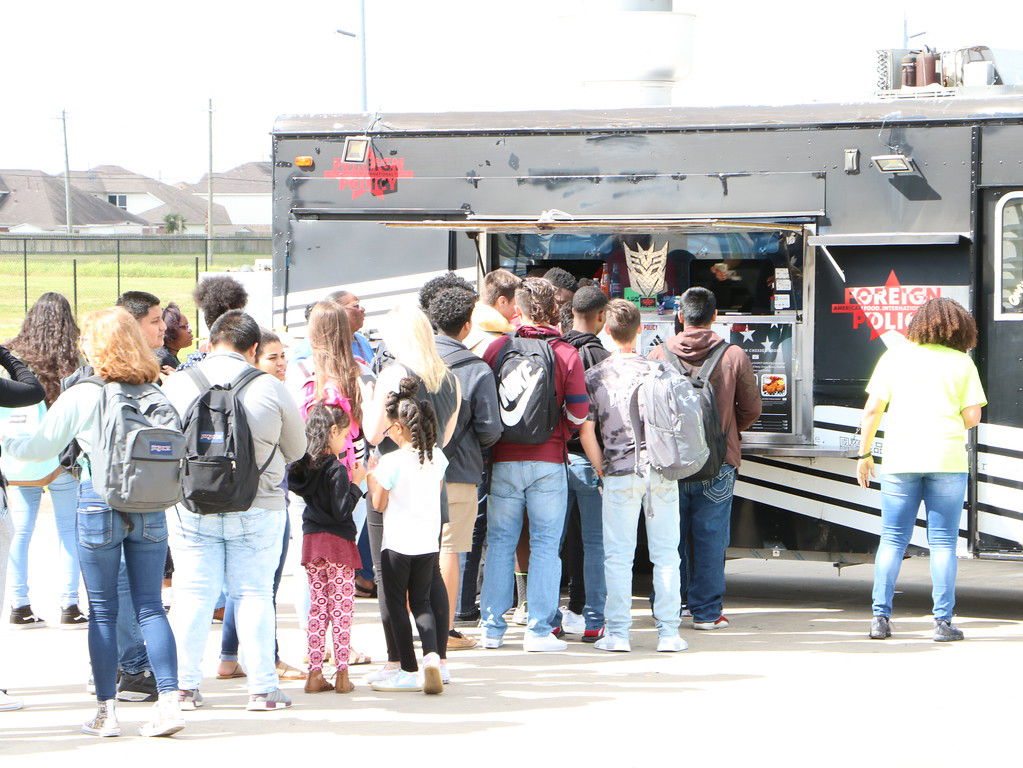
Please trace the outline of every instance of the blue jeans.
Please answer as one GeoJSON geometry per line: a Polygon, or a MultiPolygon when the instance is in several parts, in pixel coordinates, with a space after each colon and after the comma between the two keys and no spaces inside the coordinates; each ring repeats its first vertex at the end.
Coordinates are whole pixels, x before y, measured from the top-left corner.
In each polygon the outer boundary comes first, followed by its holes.
{"type": "Polygon", "coordinates": [[[895,585],[905,551],[911,539],[922,500],[927,524],[927,538],[930,551],[930,570],[932,582],[934,620],[951,620],[955,601],[955,583],[957,571],[956,547],[967,486],[968,473],[899,473],[880,475],[882,521],[881,540],[876,554],[873,593],[873,615],[891,616],[895,585]]]}
{"type": "Polygon", "coordinates": [[[142,631],[135,614],[124,555],[122,554],[117,583],[119,604],[121,608],[117,615],[116,632],[120,669],[129,674],[138,674],[151,668],[142,631]]]}
{"type": "MultiPolygon", "coordinates": [[[[571,509],[575,501],[578,505],[583,551],[583,578],[585,589],[585,602],[583,613],[586,630],[596,630],[604,625],[604,605],[607,595],[605,579],[602,515],[602,498],[597,486],[598,478],[590,463],[584,456],[568,453],[568,486],[566,520],[567,524],[567,511],[571,509]]],[[[558,626],[561,618],[559,611],[558,626]]]]}
{"type": "Polygon", "coordinates": [[[725,464],[712,480],[679,483],[680,534],[679,553],[681,561],[680,576],[680,592],[688,597],[686,602],[695,622],[715,622],[722,614],[722,602],[725,591],[725,554],[730,538],[731,507],[736,473],[736,467],[725,464]]]}
{"type": "Polygon", "coordinates": [[[235,599],[237,627],[250,694],[265,694],[278,687],[274,656],[276,619],[273,602],[274,575],[280,560],[286,511],[255,508],[235,513],[201,515],[192,513],[179,504],[170,515],[172,545],[175,561],[174,607],[171,613],[180,661],[180,685],[183,690],[199,688],[202,679],[201,664],[210,628],[210,618],[223,587],[235,599]]]}
{"type": "Polygon", "coordinates": [[[118,576],[123,552],[131,597],[155,676],[158,692],[178,690],[176,644],[161,601],[161,590],[168,536],[166,514],[161,512],[143,514],[114,512],[93,491],[91,480],[81,483],[78,511],[79,558],[89,600],[90,614],[88,641],[97,699],[103,701],[115,698],[118,657],[116,625],[119,611],[118,576]]]}
{"type": "MultiPolygon", "coordinates": [[[[607,633],[627,639],[632,622],[630,613],[632,602],[633,567],[637,537],[637,517],[647,502],[647,479],[635,474],[605,477],[602,513],[603,528],[606,534],[604,545],[604,567],[607,589],[605,611],[607,633]]],[[[680,536],[678,483],[653,472],[650,479],[650,507],[644,517],[650,558],[653,565],[654,596],[653,609],[659,637],[677,636],[680,622],[680,566],[679,543],[680,536]]]]}
{"type": "MultiPolygon", "coordinates": [[[[71,474],[62,471],[47,487],[51,497],[60,548],[60,574],[61,604],[64,608],[78,604],[80,572],[76,527],[77,513],[78,483],[71,474]]],[[[10,518],[14,526],[14,534],[9,557],[9,565],[11,589],[11,607],[16,608],[30,604],[28,581],[28,561],[29,547],[36,522],[43,490],[41,486],[11,486],[7,489],[10,518]]]]}
{"type": "Polygon", "coordinates": [[[481,597],[481,612],[484,630],[489,637],[501,638],[508,627],[503,615],[512,605],[514,597],[514,565],[515,549],[522,529],[524,508],[529,510],[530,561],[527,588],[528,614],[527,633],[538,639],[550,634],[555,621],[560,593],[561,564],[559,550],[565,522],[567,485],[565,464],[546,462],[501,462],[495,464],[488,506],[487,553],[481,597]]]}
{"type": "MultiPolygon", "coordinates": [[[[236,623],[236,602],[229,594],[226,599],[222,630],[221,649],[220,660],[237,661],[239,645],[236,623]]],[[[288,553],[291,530],[290,519],[285,514],[285,524],[280,558],[278,567],[274,575],[273,592],[273,603],[276,616],[276,597],[282,577],[286,558],[288,553]]],[[[275,624],[275,663],[279,661],[279,651],[276,639],[276,622],[275,624]]]]}

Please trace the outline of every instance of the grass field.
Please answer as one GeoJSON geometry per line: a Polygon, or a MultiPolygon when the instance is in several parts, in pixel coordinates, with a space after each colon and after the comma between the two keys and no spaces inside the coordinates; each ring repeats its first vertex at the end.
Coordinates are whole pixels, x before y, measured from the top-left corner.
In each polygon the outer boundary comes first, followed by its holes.
{"type": "MultiPolygon", "coordinates": [[[[29,307],[43,292],[56,291],[67,297],[73,308],[77,305],[77,314],[79,321],[92,311],[114,305],[120,292],[131,290],[149,291],[159,297],[164,305],[171,301],[177,302],[195,327],[195,306],[191,295],[196,282],[196,258],[201,270],[203,265],[203,254],[154,254],[121,256],[119,280],[116,254],[90,254],[73,257],[57,254],[29,255],[26,276],[23,259],[17,255],[0,257],[0,343],[14,336],[18,331],[25,314],[26,300],[29,307]],[[75,276],[77,270],[77,290],[75,276]]],[[[210,270],[231,270],[253,262],[258,257],[251,254],[216,254],[210,270]]]]}

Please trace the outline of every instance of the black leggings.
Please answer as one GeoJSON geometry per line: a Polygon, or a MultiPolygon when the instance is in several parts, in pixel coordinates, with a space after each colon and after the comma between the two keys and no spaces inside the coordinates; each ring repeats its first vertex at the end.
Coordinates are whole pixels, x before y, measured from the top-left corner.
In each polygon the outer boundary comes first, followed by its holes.
{"type": "MultiPolygon", "coordinates": [[[[382,578],[381,567],[381,552],[383,532],[383,515],[372,507],[367,497],[367,523],[376,581],[378,588],[378,597],[388,658],[389,662],[399,662],[399,648],[393,636],[388,622],[384,618],[387,589],[382,578]]],[[[437,635],[437,646],[436,651],[443,660],[447,658],[447,643],[450,620],[447,591],[440,572],[439,557],[436,557],[429,598],[429,602],[433,612],[437,635]]]]}
{"type": "Polygon", "coordinates": [[[406,606],[406,596],[417,627],[424,655],[437,652],[438,630],[431,605],[430,596],[433,572],[438,569],[438,553],[415,555],[406,555],[383,549],[380,558],[381,571],[385,587],[383,591],[383,599],[380,603],[382,622],[386,632],[396,645],[401,668],[408,672],[417,672],[418,668],[406,606]]]}

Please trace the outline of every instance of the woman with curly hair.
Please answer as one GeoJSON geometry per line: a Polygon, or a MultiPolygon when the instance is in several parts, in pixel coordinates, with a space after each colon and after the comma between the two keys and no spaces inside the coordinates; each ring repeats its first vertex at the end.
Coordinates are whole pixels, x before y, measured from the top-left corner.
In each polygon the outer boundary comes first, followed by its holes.
{"type": "Polygon", "coordinates": [[[162,368],[166,366],[172,371],[177,369],[180,364],[179,355],[182,349],[186,349],[192,345],[194,338],[188,319],[175,302],[169,302],[163,310],[162,318],[166,328],[164,335],[164,344],[156,353],[162,368]]]}
{"type": "Polygon", "coordinates": [[[913,534],[921,501],[924,505],[933,592],[934,642],[963,640],[963,633],[952,624],[957,566],[956,549],[968,478],[966,431],[980,423],[981,411],[987,400],[975,365],[967,352],[977,344],[977,328],[971,315],[956,301],[945,297],[929,300],[918,309],[908,328],[908,341],[894,345],[882,355],[866,388],[869,396],[862,417],[857,473],[859,485],[866,489],[875,473],[874,438],[887,408],[880,478],[882,522],[881,540],[875,558],[871,639],[884,639],[891,636],[890,620],[895,586],[903,557],[913,534]]]}
{"type": "MultiPolygon", "coordinates": [[[[35,614],[31,606],[28,581],[28,555],[44,487],[50,493],[59,543],[59,566],[61,590],[61,626],[65,628],[85,628],[89,621],[79,608],[80,569],[76,531],[78,481],[60,467],[57,454],[38,462],[22,462],[5,453],[0,458],[0,465],[8,481],[9,508],[15,531],[10,554],[11,602],[10,625],[16,629],[46,627],[46,621],[35,614]]],[[[61,379],[71,374],[79,365],[78,341],[79,329],[68,300],[59,293],[47,292],[42,295],[28,311],[17,336],[7,342],[8,348],[25,362],[38,378],[46,393],[45,401],[26,408],[0,410],[0,420],[6,424],[8,434],[30,434],[60,394],[61,379]]]]}
{"type": "MultiPolygon", "coordinates": [[[[152,719],[138,729],[142,736],[167,736],[183,729],[178,697],[177,656],[173,635],[161,600],[161,586],[167,549],[168,531],[165,512],[134,513],[111,509],[94,489],[88,462],[84,463],[79,495],[77,524],[79,555],[90,604],[89,649],[98,705],[96,714],[82,726],[83,733],[104,737],[120,736],[121,729],[115,709],[116,679],[118,665],[117,626],[118,608],[118,571],[124,558],[132,602],[156,681],[159,697],[152,719]]],[[[159,380],[159,364],[134,317],[121,307],[92,312],[83,322],[81,346],[97,377],[105,383],[114,382],[138,385],[151,384],[159,380]]],[[[37,461],[55,455],[76,438],[87,457],[97,448],[93,444],[93,425],[104,390],[93,381],[82,381],[61,393],[34,434],[12,439],[4,437],[3,451],[25,461],[37,461]]]]}
{"type": "Polygon", "coordinates": [[[384,432],[397,445],[397,449],[382,456],[366,478],[374,509],[383,514],[383,532],[381,558],[382,593],[381,616],[386,631],[396,646],[401,670],[372,684],[373,689],[381,691],[424,691],[431,694],[442,693],[443,687],[439,653],[439,637],[445,626],[436,621],[431,594],[438,565],[441,518],[440,497],[447,461],[437,444],[438,425],[434,411],[428,400],[418,400],[419,385],[415,378],[406,376],[399,381],[397,390],[387,393],[385,407],[386,426],[384,432]],[[422,646],[424,671],[420,680],[406,604],[414,616],[422,646]]]}

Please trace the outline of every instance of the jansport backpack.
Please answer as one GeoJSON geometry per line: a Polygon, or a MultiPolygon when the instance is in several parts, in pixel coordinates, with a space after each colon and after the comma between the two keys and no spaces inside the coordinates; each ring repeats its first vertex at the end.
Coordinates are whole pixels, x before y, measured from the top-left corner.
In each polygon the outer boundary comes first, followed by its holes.
{"type": "Polygon", "coordinates": [[[249,367],[230,384],[213,386],[197,367],[185,369],[199,389],[200,395],[189,408],[184,418],[185,470],[183,481],[183,504],[197,514],[213,514],[243,511],[249,509],[258,492],[259,478],[276,453],[276,444],[261,468],[256,464],[252,437],[245,411],[240,400],[240,393],[252,381],[265,372],[249,367]]]}
{"type": "Polygon", "coordinates": [[[712,479],[718,474],[724,461],[727,448],[727,438],[721,426],[720,413],[716,397],[710,379],[729,345],[729,342],[721,341],[708,355],[697,374],[692,373],[683,367],[680,360],[668,347],[666,343],[662,345],[666,360],[676,370],[688,379],[699,396],[699,403],[706,444],[710,454],[701,469],[686,478],[687,481],[699,481],[712,479]]]}
{"type": "Polygon", "coordinates": [[[633,423],[641,422],[649,462],[652,468],[669,480],[687,480],[703,468],[710,456],[706,438],[700,395],[688,377],[669,366],[651,361],[651,371],[639,384],[633,401],[635,409],[633,423]]]}
{"type": "Polygon", "coordinates": [[[531,445],[541,445],[550,438],[558,424],[561,414],[555,386],[556,365],[553,351],[547,339],[512,336],[495,358],[494,369],[498,387],[499,408],[504,429],[502,440],[513,443],[531,445]]]}
{"type": "Polygon", "coordinates": [[[102,392],[93,424],[88,462],[95,492],[114,510],[121,512],[142,513],[163,511],[181,501],[183,464],[185,444],[178,415],[161,390],[152,384],[105,383],[97,377],[81,380],[101,386],[102,392]]]}

